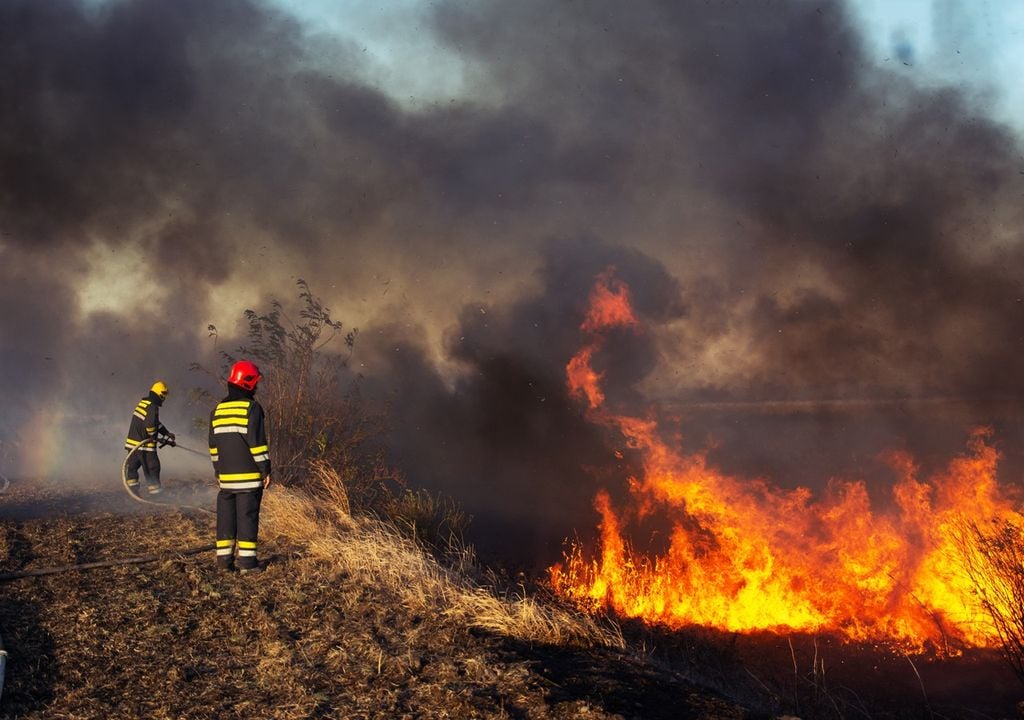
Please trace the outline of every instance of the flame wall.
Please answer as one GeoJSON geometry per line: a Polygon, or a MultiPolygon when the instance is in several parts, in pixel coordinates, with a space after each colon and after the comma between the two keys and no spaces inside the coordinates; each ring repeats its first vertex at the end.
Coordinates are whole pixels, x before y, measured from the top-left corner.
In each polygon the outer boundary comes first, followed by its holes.
{"type": "MultiPolygon", "coordinates": [[[[978,428],[970,437],[968,453],[952,460],[944,472],[922,482],[911,458],[895,452],[887,458],[901,478],[891,489],[890,512],[875,512],[863,481],[834,482],[819,499],[804,487],[783,491],[765,479],[743,480],[722,474],[701,454],[685,456],[661,440],[655,420],[621,415],[605,408],[592,358],[610,328],[637,326],[627,288],[608,271],[600,275],[590,298],[590,308],[580,328],[591,338],[567,364],[568,389],[587,403],[593,420],[611,428],[642,460],[642,474],[630,479],[632,502],[622,511],[615,509],[606,490],[598,493],[594,504],[601,518],[600,554],[591,561],[578,543],[571,549],[565,563],[551,569],[552,585],[568,598],[670,626],[703,625],[730,631],[778,631],[831,632],[858,640],[886,640],[919,648],[930,642],[946,651],[949,639],[973,645],[998,646],[1000,638],[980,597],[993,598],[997,577],[984,577],[992,586],[979,587],[967,569],[962,548],[976,526],[987,533],[1008,523],[1024,531],[1019,497],[1013,498],[996,481],[998,454],[989,442],[991,431],[978,428]],[[640,525],[659,507],[671,518],[667,551],[653,557],[632,550],[624,523],[640,525]]],[[[1011,617],[1012,607],[997,607],[1002,616],[1011,617]]]]}

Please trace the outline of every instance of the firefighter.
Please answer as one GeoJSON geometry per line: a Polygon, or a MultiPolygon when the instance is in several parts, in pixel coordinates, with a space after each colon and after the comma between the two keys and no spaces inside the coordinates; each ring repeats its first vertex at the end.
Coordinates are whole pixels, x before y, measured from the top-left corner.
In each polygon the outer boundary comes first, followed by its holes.
{"type": "Polygon", "coordinates": [[[140,495],[139,470],[141,466],[147,481],[149,494],[157,494],[161,492],[160,471],[161,467],[157,451],[157,441],[163,441],[173,446],[175,442],[175,435],[169,432],[159,419],[159,410],[169,393],[168,385],[158,379],[151,387],[147,396],[142,398],[134,409],[124,449],[131,452],[126,465],[126,482],[130,490],[137,495],[140,495]]]}
{"type": "Polygon", "coordinates": [[[250,361],[240,360],[232,366],[228,381],[228,393],[210,414],[209,449],[220,488],[217,499],[216,557],[218,567],[227,570],[235,569],[237,552],[237,568],[241,573],[257,572],[262,569],[257,560],[257,542],[259,515],[263,491],[271,482],[271,467],[264,412],[254,395],[261,377],[258,367],[250,361]]]}

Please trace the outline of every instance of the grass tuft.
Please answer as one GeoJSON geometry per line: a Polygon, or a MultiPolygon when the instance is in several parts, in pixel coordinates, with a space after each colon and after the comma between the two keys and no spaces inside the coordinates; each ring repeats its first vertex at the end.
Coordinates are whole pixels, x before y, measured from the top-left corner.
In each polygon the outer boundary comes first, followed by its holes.
{"type": "Polygon", "coordinates": [[[378,518],[350,514],[341,480],[332,469],[323,464],[318,467],[317,499],[306,491],[278,486],[265,494],[263,505],[263,528],[280,539],[301,548],[302,553],[328,565],[334,572],[349,574],[364,582],[394,593],[408,609],[418,613],[439,613],[470,627],[523,641],[586,647],[598,646],[623,648],[625,644],[619,626],[570,609],[539,602],[523,593],[512,597],[498,597],[493,589],[476,583],[464,569],[473,564],[468,550],[451,567],[445,566],[394,524],[378,518]],[[337,502],[317,501],[333,497],[337,502]]]}

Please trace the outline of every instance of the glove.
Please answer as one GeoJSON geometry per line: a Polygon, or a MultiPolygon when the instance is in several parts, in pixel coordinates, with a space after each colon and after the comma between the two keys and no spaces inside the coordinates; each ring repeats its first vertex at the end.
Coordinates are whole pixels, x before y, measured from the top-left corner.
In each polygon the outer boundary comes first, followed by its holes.
{"type": "Polygon", "coordinates": [[[166,436],[166,444],[167,444],[173,447],[176,446],[175,437],[176,436],[172,433],[167,432],[166,436]]]}

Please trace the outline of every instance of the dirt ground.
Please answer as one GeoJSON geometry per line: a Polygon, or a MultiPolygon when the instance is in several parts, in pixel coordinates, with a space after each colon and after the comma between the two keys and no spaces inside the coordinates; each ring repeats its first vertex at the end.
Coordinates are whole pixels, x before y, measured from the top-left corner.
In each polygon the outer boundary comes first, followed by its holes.
{"type": "MultiPolygon", "coordinates": [[[[174,552],[211,543],[214,521],[206,514],[140,506],[115,489],[68,494],[56,490],[21,492],[15,486],[0,502],[0,573],[150,554],[166,555],[162,561],[6,581],[0,585],[0,632],[9,654],[0,718],[741,718],[753,716],[739,706],[627,651],[531,645],[463,627],[441,616],[410,612],[399,598],[335,572],[276,539],[260,544],[266,572],[244,576],[216,571],[211,553],[175,558],[174,552]]],[[[169,494],[166,499],[201,502],[209,491],[196,487],[169,494]]]]}
{"type": "MultiPolygon", "coordinates": [[[[269,532],[260,537],[264,573],[244,576],[216,570],[212,550],[183,557],[181,551],[213,543],[213,517],[204,512],[138,504],[116,486],[75,491],[16,482],[0,498],[0,574],[153,554],[160,561],[0,581],[0,634],[9,654],[0,718],[459,718],[735,719],[798,715],[804,718],[1014,718],[1024,690],[994,653],[973,653],[947,663],[867,647],[856,649],[818,638],[747,637],[702,631],[676,632],[623,622],[626,649],[532,642],[474,628],[444,612],[413,607],[405,596],[351,575],[305,552],[301,544],[269,532]],[[828,658],[828,672],[818,675],[816,658],[828,658]]],[[[160,501],[212,508],[215,491],[206,483],[181,483],[170,486],[160,501]]]]}

